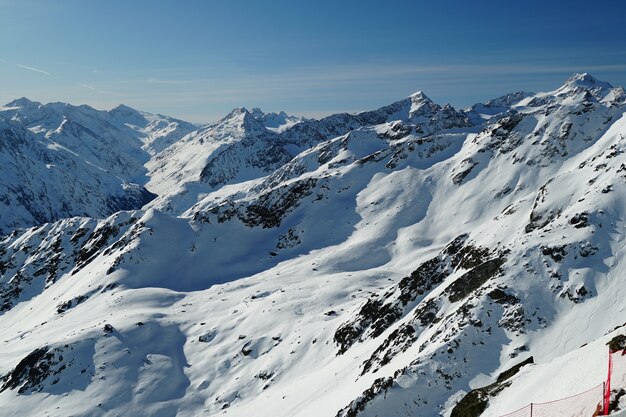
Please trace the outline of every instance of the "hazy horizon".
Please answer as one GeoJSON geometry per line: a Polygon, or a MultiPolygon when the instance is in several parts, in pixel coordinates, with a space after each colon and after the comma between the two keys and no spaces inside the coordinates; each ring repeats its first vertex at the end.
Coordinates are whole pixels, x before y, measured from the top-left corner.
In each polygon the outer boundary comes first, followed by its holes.
{"type": "Polygon", "coordinates": [[[226,4],[191,1],[180,4],[142,0],[128,3],[117,0],[100,4],[70,0],[54,4],[40,0],[0,0],[0,100],[3,104],[24,96],[34,101],[85,104],[101,109],[110,109],[122,103],[141,110],[165,114],[195,122],[212,122],[240,105],[316,118],[336,112],[352,112],[376,108],[422,90],[436,102],[461,108],[513,91],[548,91],[556,88],[574,72],[587,72],[614,85],[626,85],[626,28],[619,22],[626,7],[618,1],[603,2],[603,19],[593,19],[593,11],[582,1],[544,3],[532,1],[517,5],[486,1],[479,7],[468,4],[444,5],[403,2],[384,8],[374,1],[306,4],[279,1],[265,4],[249,1],[226,4]]]}

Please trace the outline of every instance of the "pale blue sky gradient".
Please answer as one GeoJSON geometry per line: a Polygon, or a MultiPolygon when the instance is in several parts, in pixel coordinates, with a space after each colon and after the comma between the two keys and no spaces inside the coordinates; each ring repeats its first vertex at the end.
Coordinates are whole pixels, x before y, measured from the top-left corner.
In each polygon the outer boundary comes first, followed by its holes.
{"type": "Polygon", "coordinates": [[[373,109],[404,97],[420,89],[436,101],[462,107],[512,91],[543,91],[557,88],[572,72],[588,72],[615,85],[626,85],[626,2],[620,1],[451,1],[297,1],[107,0],[0,0],[0,102],[5,103],[23,96],[42,102],[63,101],[106,109],[121,103],[143,110],[176,116],[199,123],[215,120],[236,106],[259,107],[266,111],[281,111],[308,116],[321,116],[335,112],[373,109]]]}

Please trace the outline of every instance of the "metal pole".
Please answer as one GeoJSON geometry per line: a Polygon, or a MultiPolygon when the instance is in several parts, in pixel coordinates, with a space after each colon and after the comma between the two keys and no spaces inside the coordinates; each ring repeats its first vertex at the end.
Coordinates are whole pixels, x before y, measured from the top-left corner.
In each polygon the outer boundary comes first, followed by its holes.
{"type": "Polygon", "coordinates": [[[603,410],[602,411],[602,415],[608,415],[608,409],[606,409],[605,401],[604,400],[606,393],[606,381],[604,381],[603,384],[602,397],[603,395],[602,401],[603,407],[602,405],[603,410]]]}
{"type": "Polygon", "coordinates": [[[533,415],[533,403],[531,403],[530,406],[530,417],[534,416],[533,415]]]}

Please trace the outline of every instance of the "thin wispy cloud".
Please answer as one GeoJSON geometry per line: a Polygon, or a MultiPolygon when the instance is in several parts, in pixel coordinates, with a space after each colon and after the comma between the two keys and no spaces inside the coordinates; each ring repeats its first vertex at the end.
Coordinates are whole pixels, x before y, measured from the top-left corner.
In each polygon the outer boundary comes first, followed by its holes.
{"type": "Polygon", "coordinates": [[[119,78],[105,82],[101,87],[125,92],[125,100],[135,107],[161,112],[167,107],[178,117],[204,122],[217,119],[236,106],[258,106],[272,110],[285,110],[310,117],[317,117],[340,111],[359,111],[371,109],[402,98],[417,90],[422,90],[437,102],[448,102],[457,107],[462,107],[512,91],[548,91],[556,88],[574,72],[589,72],[601,78],[605,75],[626,71],[626,60],[612,64],[594,65],[551,65],[540,62],[513,62],[489,64],[475,63],[456,63],[422,64],[414,62],[392,62],[386,61],[337,65],[306,65],[271,71],[246,71],[242,69],[226,74],[211,74],[211,68],[197,68],[191,78],[186,72],[187,68],[171,68],[169,76],[160,78],[119,78]],[[204,117],[198,116],[196,108],[207,112],[204,117]],[[147,81],[153,88],[146,89],[147,81]]]}
{"type": "Polygon", "coordinates": [[[353,83],[365,80],[378,79],[390,80],[394,77],[433,76],[440,78],[476,75],[492,74],[501,76],[512,75],[537,75],[582,72],[593,72],[626,71],[626,63],[613,65],[565,66],[522,64],[503,64],[499,65],[467,64],[434,65],[404,64],[382,64],[343,66],[328,66],[312,67],[286,73],[277,73],[261,75],[238,76],[239,80],[253,80],[257,82],[304,83],[312,86],[316,85],[349,82],[353,83]]]}
{"type": "Polygon", "coordinates": [[[170,80],[164,79],[150,78],[146,81],[149,83],[158,84],[169,84],[178,85],[187,83],[186,81],[180,80],[170,80]]]}
{"type": "MultiPolygon", "coordinates": [[[[224,94],[231,94],[240,91],[250,93],[257,91],[300,90],[308,88],[333,87],[350,84],[358,84],[368,81],[378,80],[386,82],[392,82],[398,79],[412,79],[431,82],[468,79],[478,76],[493,75],[500,77],[526,75],[570,74],[577,72],[585,72],[598,73],[626,71],[626,64],[561,66],[540,64],[510,64],[459,64],[433,65],[381,63],[374,64],[313,66],[303,67],[286,71],[274,71],[270,73],[242,73],[203,78],[189,78],[184,80],[151,78],[147,80],[113,80],[109,83],[130,86],[137,86],[144,82],[167,85],[185,85],[193,92],[208,92],[224,94]]],[[[495,81],[490,79],[490,84],[495,81]]]]}
{"type": "MultiPolygon", "coordinates": [[[[563,74],[563,77],[576,72],[587,72],[596,73],[626,71],[626,64],[581,66],[551,66],[540,64],[499,64],[493,65],[471,64],[430,65],[392,64],[382,64],[307,67],[287,72],[275,72],[263,74],[240,74],[201,79],[189,79],[185,81],[149,79],[149,83],[185,85],[185,89],[158,91],[162,96],[171,99],[180,96],[181,100],[201,97],[211,102],[219,102],[225,99],[250,100],[281,95],[300,95],[305,91],[309,94],[326,89],[353,86],[368,82],[368,89],[358,89],[357,94],[366,93],[378,84],[387,85],[403,80],[420,90],[449,83],[460,83],[480,78],[483,85],[485,75],[497,76],[498,79],[490,78],[487,82],[493,86],[503,82],[502,78],[519,76],[520,74],[531,75],[563,74]]],[[[140,80],[117,80],[110,83],[122,85],[126,88],[138,88],[140,80]]]]}
{"type": "Polygon", "coordinates": [[[125,103],[151,111],[178,111],[177,117],[186,118],[194,108],[206,109],[207,117],[194,117],[194,121],[206,122],[220,117],[233,107],[242,105],[267,107],[271,110],[283,109],[310,117],[319,117],[335,111],[361,111],[401,98],[417,90],[423,90],[435,101],[449,102],[459,108],[517,89],[540,91],[558,87],[559,80],[563,81],[573,72],[589,72],[600,77],[604,74],[626,71],[626,61],[611,64],[591,65],[551,65],[540,62],[511,62],[490,64],[453,62],[430,64],[385,61],[336,65],[304,65],[276,71],[249,71],[241,69],[231,73],[211,74],[210,68],[198,68],[190,78],[186,68],[171,68],[164,77],[134,78],[115,77],[104,78],[97,83],[77,83],[36,68],[19,65],[22,69],[41,72],[57,82],[70,84],[91,92],[89,96],[80,94],[74,99],[93,103],[104,103],[100,107],[108,107],[112,101],[125,103]],[[538,86],[537,78],[551,80],[538,86]],[[312,105],[299,104],[304,96],[312,105]],[[326,102],[333,102],[333,108],[322,108],[326,102]],[[339,94],[341,101],[335,99],[339,94]]]}
{"type": "Polygon", "coordinates": [[[48,72],[43,70],[28,66],[19,64],[14,64],[18,67],[28,70],[43,74],[47,76],[51,76],[52,75],[48,72]]]}
{"type": "Polygon", "coordinates": [[[90,85],[86,84],[78,83],[77,85],[83,88],[100,93],[105,94],[111,95],[122,96],[123,94],[118,93],[110,91],[100,89],[90,85]]]}

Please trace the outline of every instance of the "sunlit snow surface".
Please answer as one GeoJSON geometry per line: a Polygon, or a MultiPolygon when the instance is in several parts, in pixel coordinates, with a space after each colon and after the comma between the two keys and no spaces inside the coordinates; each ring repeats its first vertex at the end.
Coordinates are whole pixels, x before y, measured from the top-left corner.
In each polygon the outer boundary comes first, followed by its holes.
{"type": "MultiPolygon", "coordinates": [[[[626,197],[626,103],[623,91],[584,74],[573,77],[552,93],[508,95],[462,112],[436,105],[421,93],[381,109],[356,115],[334,115],[320,121],[273,116],[265,120],[260,112],[237,109],[217,123],[185,132],[162,143],[143,132],[132,149],[113,150],[136,161],[137,182],[159,196],[141,210],[118,212],[105,219],[70,218],[13,233],[0,241],[0,341],[0,375],[8,375],[0,385],[1,416],[214,416],[344,416],[426,416],[447,415],[464,392],[493,382],[499,373],[533,355],[536,365],[524,366],[511,385],[493,399],[486,413],[493,417],[528,404],[568,396],[601,383],[605,375],[606,346],[611,330],[625,323],[624,236],[626,197]],[[411,294],[403,290],[406,277],[430,260],[435,267],[411,294]],[[341,350],[336,333],[348,327],[356,332],[341,350]],[[373,322],[362,307],[380,302],[373,319],[387,317],[387,321],[373,322]],[[376,390],[378,378],[390,378],[386,389],[376,390]],[[276,118],[292,126],[279,129],[276,118]]],[[[53,135],[58,127],[14,120],[39,138],[53,135]]],[[[126,126],[142,126],[134,111],[122,106],[126,126]]],[[[2,110],[2,115],[27,112],[19,99],[2,110]]],[[[97,165],[99,156],[74,145],[74,153],[97,165]]],[[[50,144],[68,148],[67,139],[50,144]]]]}

